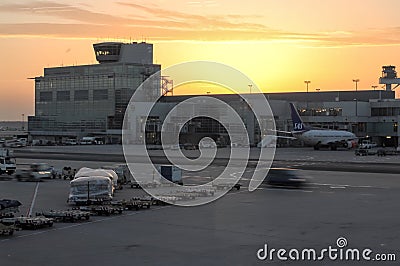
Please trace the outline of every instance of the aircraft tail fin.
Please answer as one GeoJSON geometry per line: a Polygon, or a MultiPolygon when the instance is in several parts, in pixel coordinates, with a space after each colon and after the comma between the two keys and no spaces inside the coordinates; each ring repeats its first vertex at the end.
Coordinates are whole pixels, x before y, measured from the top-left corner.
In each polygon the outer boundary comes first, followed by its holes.
{"type": "Polygon", "coordinates": [[[291,112],[291,116],[293,124],[293,131],[296,132],[300,132],[306,130],[306,128],[298,112],[293,103],[290,103],[291,112]]]}

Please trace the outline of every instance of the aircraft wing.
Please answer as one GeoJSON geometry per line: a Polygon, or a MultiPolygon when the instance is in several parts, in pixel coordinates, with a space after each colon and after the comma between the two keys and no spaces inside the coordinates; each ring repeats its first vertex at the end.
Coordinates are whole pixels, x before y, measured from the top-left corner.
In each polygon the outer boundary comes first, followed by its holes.
{"type": "Polygon", "coordinates": [[[287,131],[275,130],[268,130],[271,131],[280,133],[291,134],[293,133],[291,131],[287,131]]]}
{"type": "Polygon", "coordinates": [[[298,138],[286,136],[276,136],[277,138],[288,139],[296,139],[298,138]]]}

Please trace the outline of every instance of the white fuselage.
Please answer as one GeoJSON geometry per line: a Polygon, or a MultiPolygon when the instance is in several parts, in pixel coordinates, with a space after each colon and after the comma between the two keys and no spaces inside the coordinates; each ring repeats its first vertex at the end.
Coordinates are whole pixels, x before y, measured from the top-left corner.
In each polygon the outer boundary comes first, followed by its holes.
{"type": "Polygon", "coordinates": [[[293,134],[295,137],[307,144],[312,145],[318,145],[316,144],[325,145],[329,145],[334,143],[338,143],[345,142],[356,139],[357,137],[352,133],[347,131],[335,130],[323,130],[314,129],[306,131],[296,133],[294,132],[293,134]]]}

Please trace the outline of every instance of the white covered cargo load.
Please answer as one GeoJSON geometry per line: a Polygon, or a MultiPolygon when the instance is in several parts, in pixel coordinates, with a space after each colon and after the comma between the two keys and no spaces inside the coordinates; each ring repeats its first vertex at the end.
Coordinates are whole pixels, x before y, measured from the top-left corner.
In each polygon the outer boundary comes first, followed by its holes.
{"type": "Polygon", "coordinates": [[[93,169],[85,167],[79,169],[74,178],[75,179],[82,177],[99,176],[107,177],[108,178],[112,181],[113,189],[117,187],[118,177],[118,176],[115,172],[115,171],[108,169],[93,169]]]}
{"type": "Polygon", "coordinates": [[[70,182],[70,191],[69,195],[68,202],[75,203],[92,202],[111,201],[113,193],[113,187],[111,179],[109,177],[99,176],[82,176],[84,177],[79,177],[75,179],[70,182]]]}

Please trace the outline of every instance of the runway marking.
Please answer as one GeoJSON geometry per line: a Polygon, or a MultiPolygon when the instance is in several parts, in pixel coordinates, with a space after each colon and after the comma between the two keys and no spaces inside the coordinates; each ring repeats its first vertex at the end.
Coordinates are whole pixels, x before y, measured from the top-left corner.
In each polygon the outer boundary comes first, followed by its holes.
{"type": "Polygon", "coordinates": [[[36,185],[33,196],[30,206],[30,207],[28,211],[27,216],[31,216],[32,215],[32,211],[35,203],[38,191],[39,185],[41,183],[37,182],[36,181],[36,185]]]}
{"type": "Polygon", "coordinates": [[[305,190],[294,188],[277,187],[263,187],[265,188],[260,187],[256,189],[259,190],[267,190],[282,191],[299,192],[311,193],[315,191],[309,190],[305,190]]]}
{"type": "Polygon", "coordinates": [[[10,240],[33,236],[51,232],[63,230],[82,226],[101,222],[115,219],[123,217],[131,216],[152,211],[155,211],[171,207],[172,205],[168,205],[170,206],[165,206],[157,208],[149,209],[150,210],[137,211],[125,214],[118,215],[111,217],[104,218],[97,220],[87,222],[83,222],[78,224],[74,224],[62,227],[49,229],[47,230],[39,231],[22,235],[13,237],[12,238],[2,239],[0,242],[5,242],[10,240]]]}
{"type": "Polygon", "coordinates": [[[350,188],[372,188],[385,189],[385,187],[376,187],[368,185],[355,185],[339,184],[321,183],[308,183],[312,185],[323,186],[329,186],[333,188],[343,188],[341,187],[350,188]]]}

